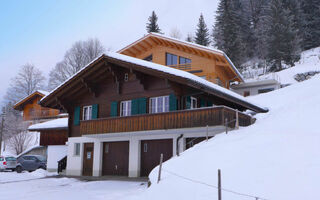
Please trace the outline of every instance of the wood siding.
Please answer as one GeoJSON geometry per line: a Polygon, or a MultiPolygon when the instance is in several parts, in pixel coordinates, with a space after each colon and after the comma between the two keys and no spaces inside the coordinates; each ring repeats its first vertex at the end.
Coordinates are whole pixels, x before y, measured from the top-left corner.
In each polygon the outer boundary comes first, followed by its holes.
{"type": "MultiPolygon", "coordinates": [[[[120,117],[101,119],[85,121],[80,121],[80,135],[94,134],[123,132],[142,131],[154,130],[171,129],[188,128],[197,127],[205,127],[206,125],[213,126],[224,125],[225,118],[227,118],[229,122],[233,120],[234,121],[227,126],[234,127],[235,123],[234,119],[236,118],[236,112],[232,109],[225,107],[209,107],[207,108],[196,109],[190,110],[184,110],[172,112],[153,114],[138,115],[134,116],[124,117],[120,117]]],[[[239,126],[247,126],[251,124],[251,117],[242,113],[239,113],[239,126]]]]}
{"type": "Polygon", "coordinates": [[[65,145],[68,139],[68,131],[66,130],[48,130],[44,131],[41,131],[40,134],[40,144],[41,146],[56,145],[65,145]]]}

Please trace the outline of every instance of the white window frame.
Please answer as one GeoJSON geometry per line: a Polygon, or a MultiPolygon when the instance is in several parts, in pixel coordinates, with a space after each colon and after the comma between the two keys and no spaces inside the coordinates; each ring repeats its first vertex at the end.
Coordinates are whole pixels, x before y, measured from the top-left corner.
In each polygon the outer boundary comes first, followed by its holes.
{"type": "Polygon", "coordinates": [[[81,144],[79,143],[74,143],[74,154],[72,155],[76,156],[80,156],[81,148],[81,144]],[[77,145],[79,148],[78,155],[77,153],[77,145]]]}
{"type": "Polygon", "coordinates": [[[91,120],[92,118],[92,105],[88,106],[84,106],[83,109],[83,118],[81,119],[86,120],[91,120]]]}
{"type": "Polygon", "coordinates": [[[169,95],[165,95],[167,96],[151,97],[149,100],[149,113],[153,114],[154,113],[156,113],[169,112],[170,105],[169,104],[170,104],[169,95]],[[162,98],[162,111],[159,112],[158,109],[158,107],[159,99],[162,98]],[[154,101],[155,103],[154,108],[155,108],[154,112],[153,113],[152,107],[153,107],[152,104],[153,100],[156,100],[154,101]],[[166,97],[167,99],[168,104],[167,105],[166,102],[166,97]]]}
{"type": "Polygon", "coordinates": [[[190,97],[190,109],[194,109],[198,107],[197,104],[198,106],[197,102],[198,104],[197,100],[198,99],[194,97],[190,97]],[[195,101],[195,105],[193,104],[195,101]]]}
{"type": "Polygon", "coordinates": [[[121,101],[120,104],[120,116],[131,116],[132,105],[132,101],[130,100],[126,100],[128,101],[121,101]],[[125,112],[123,115],[123,110],[125,107],[125,112]],[[130,107],[129,105],[130,103],[130,107]]]}

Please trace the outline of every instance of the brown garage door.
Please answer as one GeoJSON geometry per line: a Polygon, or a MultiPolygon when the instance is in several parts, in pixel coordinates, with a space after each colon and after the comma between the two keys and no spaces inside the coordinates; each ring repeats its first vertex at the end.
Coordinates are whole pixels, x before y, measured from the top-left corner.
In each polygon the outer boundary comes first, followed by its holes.
{"type": "Polygon", "coordinates": [[[161,152],[163,155],[163,161],[165,161],[171,158],[173,153],[173,140],[171,139],[164,139],[162,140],[145,140],[141,141],[141,173],[140,171],[141,176],[148,176],[152,169],[158,165],[159,165],[160,157],[161,152]]]}
{"type": "Polygon", "coordinates": [[[93,166],[93,160],[94,148],[94,144],[92,143],[84,143],[84,147],[83,162],[83,173],[82,171],[83,176],[92,176],[93,166]]]}
{"type": "MultiPolygon", "coordinates": [[[[191,138],[186,138],[186,149],[188,149],[194,146],[194,145],[199,143],[207,139],[205,138],[207,137],[200,137],[196,138],[195,137],[191,138]]],[[[209,139],[213,137],[211,136],[208,137],[209,139]]]]}
{"type": "Polygon", "coordinates": [[[111,175],[128,176],[129,155],[129,142],[127,141],[123,141],[119,142],[107,142],[103,143],[103,158],[102,175],[111,175]]]}

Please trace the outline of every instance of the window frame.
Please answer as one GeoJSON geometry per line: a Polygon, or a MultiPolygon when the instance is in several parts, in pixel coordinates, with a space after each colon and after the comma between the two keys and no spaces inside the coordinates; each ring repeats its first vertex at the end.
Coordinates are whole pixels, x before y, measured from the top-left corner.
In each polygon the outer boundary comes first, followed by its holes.
{"type": "Polygon", "coordinates": [[[73,155],[76,156],[80,156],[81,148],[81,143],[74,143],[74,151],[73,155]]]}
{"type": "Polygon", "coordinates": [[[190,99],[190,109],[194,109],[198,108],[198,102],[197,98],[191,96],[190,99]],[[193,106],[193,102],[195,102],[195,106],[193,106]]]}
{"type": "Polygon", "coordinates": [[[83,121],[88,120],[92,120],[92,105],[87,105],[89,106],[83,106],[82,115],[82,120],[85,120],[83,121]],[[85,117],[88,116],[88,118],[85,117]]]}
{"type": "Polygon", "coordinates": [[[132,100],[127,100],[125,101],[121,101],[120,104],[120,117],[131,116],[132,106],[132,100]],[[126,110],[125,108],[126,112],[126,115],[123,115],[123,104],[125,104],[126,110]],[[128,104],[129,106],[129,101],[130,103],[130,110],[127,108],[129,108],[128,104]]]}
{"type": "Polygon", "coordinates": [[[179,61],[179,56],[171,53],[166,52],[166,57],[165,55],[166,63],[165,61],[166,65],[167,66],[173,66],[178,65],[179,61]],[[176,63],[174,64],[172,64],[173,59],[174,55],[176,58],[176,63]],[[168,56],[171,56],[170,59],[171,64],[168,64],[168,56]]]}
{"type": "Polygon", "coordinates": [[[167,95],[163,96],[153,97],[149,98],[149,113],[152,114],[168,112],[170,111],[170,102],[169,95],[167,95]],[[158,99],[159,99],[162,98],[162,111],[159,112],[158,109],[159,105],[158,107],[158,101],[159,103],[158,99]],[[155,104],[153,107],[152,105],[153,102],[155,102],[155,104]],[[154,113],[152,108],[154,108],[154,112],[155,111],[154,113]],[[155,101],[153,101],[154,99],[155,101]],[[166,103],[167,101],[167,105],[166,103]]]}

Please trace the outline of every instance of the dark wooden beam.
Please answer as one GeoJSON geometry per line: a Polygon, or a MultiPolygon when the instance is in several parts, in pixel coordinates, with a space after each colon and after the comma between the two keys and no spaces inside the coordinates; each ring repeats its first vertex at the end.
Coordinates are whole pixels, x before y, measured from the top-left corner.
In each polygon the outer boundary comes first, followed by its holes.
{"type": "Polygon", "coordinates": [[[90,84],[83,78],[81,78],[81,81],[84,86],[89,92],[90,93],[92,93],[94,97],[97,97],[97,94],[95,88],[90,84]]]}

